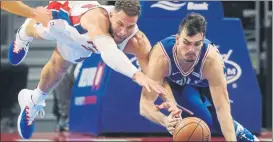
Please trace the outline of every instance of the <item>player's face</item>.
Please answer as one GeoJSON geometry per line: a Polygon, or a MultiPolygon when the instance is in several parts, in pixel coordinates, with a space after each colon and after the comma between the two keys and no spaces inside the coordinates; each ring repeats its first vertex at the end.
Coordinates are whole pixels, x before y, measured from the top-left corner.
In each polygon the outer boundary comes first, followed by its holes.
{"type": "Polygon", "coordinates": [[[176,37],[176,45],[180,53],[178,55],[182,56],[182,60],[183,59],[187,62],[194,62],[199,55],[199,54],[203,45],[204,38],[203,33],[199,33],[195,35],[191,36],[187,36],[185,29],[184,31],[183,29],[179,36],[178,34],[176,37]]]}
{"type": "Polygon", "coordinates": [[[138,18],[138,16],[131,17],[126,14],[122,9],[121,11],[117,12],[116,11],[111,13],[110,16],[110,24],[111,22],[110,32],[112,36],[116,42],[116,43],[120,43],[132,34],[136,25],[138,18]]]}

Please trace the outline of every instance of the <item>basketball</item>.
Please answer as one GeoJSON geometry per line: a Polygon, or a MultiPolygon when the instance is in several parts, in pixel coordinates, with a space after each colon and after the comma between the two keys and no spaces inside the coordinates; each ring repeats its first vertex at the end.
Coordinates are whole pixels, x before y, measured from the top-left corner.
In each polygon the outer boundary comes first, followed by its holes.
{"type": "Polygon", "coordinates": [[[211,133],[209,128],[206,123],[202,120],[198,118],[194,117],[187,117],[189,118],[185,118],[177,125],[173,134],[173,141],[211,141],[211,133]]]}

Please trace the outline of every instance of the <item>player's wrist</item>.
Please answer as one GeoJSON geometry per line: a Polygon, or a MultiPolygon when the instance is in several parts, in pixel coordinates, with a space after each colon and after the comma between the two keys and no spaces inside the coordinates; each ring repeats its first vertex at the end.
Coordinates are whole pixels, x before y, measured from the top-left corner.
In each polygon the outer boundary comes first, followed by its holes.
{"type": "Polygon", "coordinates": [[[168,118],[165,116],[163,119],[163,125],[162,123],[163,127],[167,128],[168,127],[167,123],[168,125],[168,118]]]}
{"type": "Polygon", "coordinates": [[[133,73],[132,79],[134,80],[132,81],[136,81],[136,80],[139,76],[143,74],[141,71],[137,70],[133,73]]]}
{"type": "Polygon", "coordinates": [[[37,12],[35,8],[31,8],[32,13],[31,11],[31,17],[29,18],[33,18],[33,19],[37,17],[37,12]]]}

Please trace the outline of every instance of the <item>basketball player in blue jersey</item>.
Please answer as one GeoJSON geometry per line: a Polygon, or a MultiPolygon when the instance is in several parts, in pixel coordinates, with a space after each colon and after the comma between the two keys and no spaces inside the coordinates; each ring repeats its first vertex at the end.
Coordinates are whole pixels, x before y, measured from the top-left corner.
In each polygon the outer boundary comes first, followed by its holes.
{"type": "Polygon", "coordinates": [[[223,134],[227,142],[228,141],[258,141],[258,139],[242,126],[238,122],[234,121],[231,115],[231,110],[225,75],[225,69],[223,60],[219,52],[212,42],[205,38],[206,28],[206,21],[204,17],[195,13],[191,13],[185,17],[179,25],[179,29],[177,34],[166,38],[157,43],[153,48],[150,55],[147,75],[152,79],[163,85],[169,91],[168,95],[160,95],[165,101],[162,105],[156,106],[154,103],[158,97],[158,93],[154,92],[148,92],[143,88],[140,103],[140,114],[150,120],[167,128],[168,131],[172,134],[176,125],[182,118],[190,116],[184,112],[180,118],[181,110],[178,109],[176,103],[188,109],[193,112],[193,116],[197,117],[205,121],[211,129],[223,134]],[[167,108],[170,112],[169,116],[166,116],[157,109],[167,108]]]}
{"type": "Polygon", "coordinates": [[[51,88],[55,86],[67,70],[71,64],[81,62],[93,53],[100,53],[103,60],[106,64],[114,70],[123,74],[132,79],[140,85],[144,87],[149,91],[153,90],[159,93],[167,94],[165,89],[157,83],[144,75],[148,63],[149,53],[151,46],[147,38],[138,28],[136,24],[141,11],[140,3],[136,0],[129,1],[117,1],[115,6],[104,6],[95,1],[50,1],[47,9],[51,10],[53,19],[49,22],[48,27],[44,27],[32,19],[27,19],[18,31],[14,40],[9,48],[9,62],[14,65],[20,64],[26,56],[31,42],[33,38],[37,38],[57,41],[57,47],[51,58],[42,70],[38,86],[35,90],[24,89],[19,92],[18,99],[21,108],[21,112],[18,118],[18,130],[21,137],[26,138],[30,138],[34,130],[34,120],[39,112],[43,112],[43,108],[45,105],[45,101],[51,88]],[[144,74],[134,66],[123,52],[135,55],[138,59],[143,69],[144,74]]]}

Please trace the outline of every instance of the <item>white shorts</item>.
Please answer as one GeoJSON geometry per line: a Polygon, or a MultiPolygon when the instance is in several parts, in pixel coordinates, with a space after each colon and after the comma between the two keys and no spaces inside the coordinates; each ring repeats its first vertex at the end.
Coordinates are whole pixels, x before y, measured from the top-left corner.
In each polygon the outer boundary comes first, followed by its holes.
{"type": "MultiPolygon", "coordinates": [[[[89,57],[93,53],[97,51],[92,49],[92,47],[89,42],[89,38],[88,33],[82,34],[79,37],[79,32],[75,29],[77,28],[71,28],[74,26],[70,26],[66,20],[60,19],[53,19],[55,20],[51,20],[47,30],[41,30],[41,32],[39,32],[44,34],[42,35],[50,35],[53,39],[57,40],[57,49],[60,54],[65,60],[70,62],[73,63],[78,63],[89,57]]],[[[62,10],[63,12],[68,14],[61,15],[64,17],[67,16],[70,20],[71,16],[79,16],[88,11],[89,7],[92,6],[90,7],[101,5],[96,1],[50,1],[48,6],[46,7],[49,9],[56,11],[62,10]]],[[[49,38],[44,38],[47,39],[49,38]]]]}
{"type": "Polygon", "coordinates": [[[76,45],[70,45],[64,44],[60,42],[57,42],[57,49],[59,53],[64,59],[64,60],[68,61],[72,63],[77,63],[81,62],[87,58],[91,56],[92,52],[84,48],[79,45],[75,44],[76,45]]]}
{"type": "Polygon", "coordinates": [[[48,32],[57,42],[57,49],[60,54],[65,60],[70,62],[73,63],[78,63],[89,57],[96,50],[89,50],[87,49],[92,49],[88,43],[89,39],[88,34],[80,35],[76,29],[72,27],[71,28],[65,20],[58,19],[56,20],[51,20],[49,25],[47,28],[46,32],[48,32]]]}

